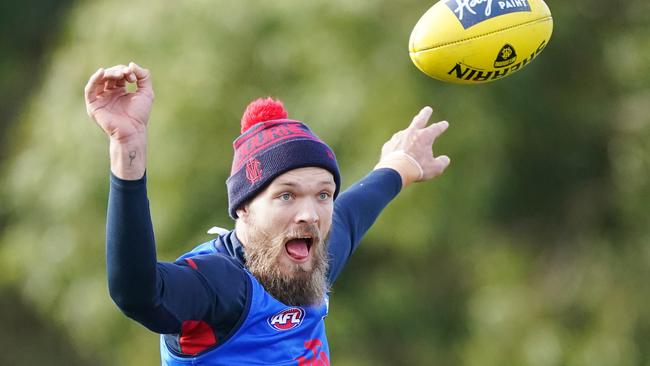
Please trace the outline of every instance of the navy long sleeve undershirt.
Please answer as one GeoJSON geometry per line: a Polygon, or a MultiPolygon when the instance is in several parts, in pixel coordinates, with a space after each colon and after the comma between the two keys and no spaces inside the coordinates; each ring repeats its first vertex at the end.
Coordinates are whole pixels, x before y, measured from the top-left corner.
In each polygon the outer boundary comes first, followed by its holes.
{"type": "MultiPolygon", "coordinates": [[[[163,334],[171,334],[180,332],[183,321],[191,319],[204,319],[216,328],[217,333],[226,338],[237,325],[247,301],[248,281],[242,269],[241,245],[233,232],[216,239],[221,245],[231,248],[225,255],[212,254],[194,258],[191,264],[182,260],[173,263],[157,262],[153,229],[146,189],[146,177],[133,181],[122,180],[111,174],[107,221],[107,269],[110,296],[124,313],[153,331],[163,334]]],[[[401,188],[401,179],[398,173],[390,169],[380,169],[374,171],[339,195],[334,205],[333,220],[329,243],[330,271],[327,278],[331,284],[335,281],[364,234],[369,229],[385,206],[397,195],[401,188]]]]}

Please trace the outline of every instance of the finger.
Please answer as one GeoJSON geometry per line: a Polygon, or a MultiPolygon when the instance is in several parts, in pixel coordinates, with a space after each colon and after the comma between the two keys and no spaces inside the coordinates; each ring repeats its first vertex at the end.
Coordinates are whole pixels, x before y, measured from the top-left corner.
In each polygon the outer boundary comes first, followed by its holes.
{"type": "Polygon", "coordinates": [[[449,127],[449,122],[445,121],[440,121],[420,130],[422,134],[422,138],[425,143],[430,145],[434,143],[449,127]]]}
{"type": "Polygon", "coordinates": [[[445,131],[446,131],[449,126],[449,122],[445,120],[434,123],[425,128],[424,131],[429,132],[433,132],[438,133],[438,135],[445,131]]]}
{"type": "Polygon", "coordinates": [[[103,75],[105,70],[102,68],[100,68],[90,77],[84,89],[85,98],[87,103],[91,103],[95,101],[98,93],[103,89],[104,85],[103,75]]]}
{"type": "Polygon", "coordinates": [[[134,75],[136,79],[136,84],[139,89],[143,89],[148,92],[152,92],[152,85],[149,70],[141,67],[133,62],[129,63],[129,69],[134,75]]]}
{"type": "Polygon", "coordinates": [[[129,66],[119,65],[120,66],[124,81],[126,82],[133,83],[137,81],[136,75],[135,74],[131,67],[130,63],[129,66]]]}
{"type": "Polygon", "coordinates": [[[425,172],[425,176],[424,180],[430,179],[437,176],[441,175],[450,164],[450,159],[447,155],[442,155],[435,158],[431,167],[425,172]]]}
{"type": "Polygon", "coordinates": [[[413,119],[409,127],[412,128],[420,129],[426,126],[427,123],[432,114],[433,111],[431,107],[427,106],[425,106],[413,119]]]}
{"type": "Polygon", "coordinates": [[[129,71],[127,66],[123,65],[115,65],[105,70],[105,76],[103,76],[107,79],[116,79],[114,80],[125,78],[125,74],[129,71]]]}
{"type": "Polygon", "coordinates": [[[117,80],[113,79],[109,79],[105,81],[104,89],[106,90],[110,90],[114,89],[116,84],[117,80]]]}

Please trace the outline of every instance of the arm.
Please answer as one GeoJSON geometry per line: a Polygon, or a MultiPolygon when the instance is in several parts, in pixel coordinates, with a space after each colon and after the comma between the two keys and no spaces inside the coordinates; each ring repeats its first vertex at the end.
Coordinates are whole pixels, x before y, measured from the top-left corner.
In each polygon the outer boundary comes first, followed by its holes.
{"type": "Polygon", "coordinates": [[[434,157],[432,150],[433,142],[448,128],[448,123],[443,121],[426,126],[432,112],[431,107],[425,107],[414,118],[408,128],[398,132],[383,146],[380,160],[374,171],[342,193],[335,203],[333,222],[329,245],[330,267],[328,279],[331,285],[335,281],[362,238],[388,203],[404,188],[415,182],[427,181],[443,173],[451,160],[445,155],[434,157]]]}
{"type": "Polygon", "coordinates": [[[111,181],[107,222],[107,269],[110,295],[125,314],[158,333],[179,333],[184,320],[208,319],[215,322],[236,314],[232,312],[232,302],[242,302],[245,296],[246,284],[244,275],[235,268],[224,263],[206,267],[207,271],[192,266],[185,262],[176,263],[157,263],[153,230],[146,191],[146,160],[147,126],[153,95],[149,72],[132,63],[128,66],[119,65],[105,70],[100,68],[90,79],[85,90],[87,112],[110,138],[111,181]],[[125,82],[136,82],[137,90],[133,93],[126,93],[125,82]]]}
{"type": "Polygon", "coordinates": [[[146,191],[146,177],[133,181],[123,180],[111,175],[107,227],[107,269],[110,295],[121,310],[128,316],[155,332],[163,334],[180,334],[184,320],[204,320],[217,335],[217,339],[223,340],[236,325],[246,305],[248,282],[244,272],[235,264],[222,256],[212,255],[171,263],[157,262],[156,257],[154,237],[146,191]]]}
{"type": "Polygon", "coordinates": [[[107,219],[106,254],[108,282],[110,295],[118,307],[127,315],[153,331],[160,333],[179,333],[183,319],[202,318],[208,311],[209,300],[212,295],[207,287],[203,285],[197,273],[187,266],[157,263],[153,230],[146,193],[145,178],[133,181],[122,180],[112,174],[111,179],[107,219]],[[190,300],[178,303],[177,299],[190,300]]]}
{"type": "MultiPolygon", "coordinates": [[[[162,279],[165,272],[157,265],[153,230],[146,191],[146,180],[144,176],[146,165],[147,125],[154,96],[149,71],[132,63],[127,66],[119,65],[106,69],[100,68],[90,79],[85,89],[85,95],[87,111],[109,138],[110,150],[111,181],[108,206],[106,247],[109,290],[112,298],[122,311],[151,329],[161,332],[174,332],[180,328],[181,311],[172,311],[162,301],[164,288],[162,279]],[[128,94],[125,87],[127,82],[137,84],[137,91],[128,94]]],[[[199,281],[191,281],[190,271],[179,270],[174,279],[185,277],[186,281],[195,282],[195,286],[188,286],[199,296],[207,296],[205,289],[201,288],[199,281]]]]}
{"type": "Polygon", "coordinates": [[[400,191],[402,183],[400,175],[394,169],[382,168],[375,170],[340,194],[335,203],[332,227],[329,242],[329,248],[330,266],[328,276],[329,283],[333,284],[362,238],[375,221],[381,212],[400,191]]]}

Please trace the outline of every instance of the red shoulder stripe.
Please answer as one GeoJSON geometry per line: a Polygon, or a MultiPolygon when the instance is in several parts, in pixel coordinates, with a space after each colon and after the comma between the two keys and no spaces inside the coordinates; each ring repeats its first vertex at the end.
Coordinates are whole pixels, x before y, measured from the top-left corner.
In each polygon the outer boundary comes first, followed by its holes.
{"type": "Polygon", "coordinates": [[[198,269],[198,267],[196,263],[190,258],[186,258],[185,260],[190,266],[191,267],[196,270],[198,269]]]}
{"type": "Polygon", "coordinates": [[[179,343],[182,353],[186,354],[195,355],[217,344],[216,336],[211,327],[204,321],[193,320],[183,321],[182,325],[179,343]]]}

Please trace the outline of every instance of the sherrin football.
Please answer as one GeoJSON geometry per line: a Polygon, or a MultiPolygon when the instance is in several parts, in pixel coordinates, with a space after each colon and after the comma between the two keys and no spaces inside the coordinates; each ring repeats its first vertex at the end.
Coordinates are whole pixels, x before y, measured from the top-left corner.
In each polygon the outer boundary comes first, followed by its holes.
{"type": "Polygon", "coordinates": [[[409,40],[409,50],[412,61],[422,72],[434,78],[448,82],[466,84],[485,83],[503,78],[523,68],[539,55],[548,43],[552,34],[553,22],[550,10],[543,0],[441,0],[430,8],[415,25],[409,40]]]}

